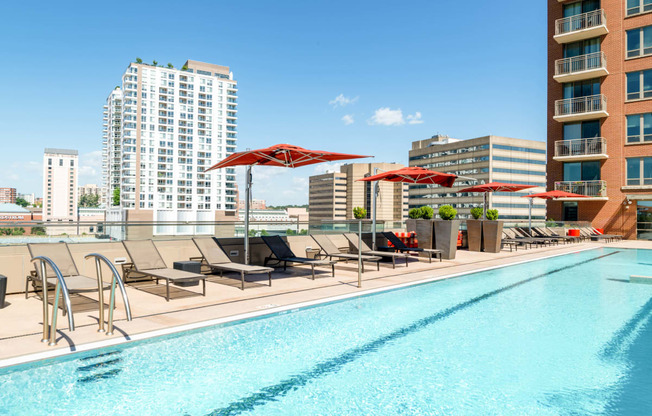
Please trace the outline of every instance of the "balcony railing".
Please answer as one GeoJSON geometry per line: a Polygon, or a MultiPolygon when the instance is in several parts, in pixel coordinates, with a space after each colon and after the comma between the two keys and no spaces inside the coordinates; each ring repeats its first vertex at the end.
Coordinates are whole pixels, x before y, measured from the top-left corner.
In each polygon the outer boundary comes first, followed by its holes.
{"type": "Polygon", "coordinates": [[[604,112],[606,113],[607,100],[605,95],[601,94],[594,95],[588,96],[567,99],[557,100],[555,102],[555,117],[560,117],[585,114],[587,113],[604,112]]]}
{"type": "Polygon", "coordinates": [[[562,35],[578,31],[606,25],[606,17],[603,9],[593,11],[555,20],[555,35],[562,35]]]}
{"type": "Polygon", "coordinates": [[[606,140],[600,136],[595,138],[589,138],[569,140],[561,140],[555,142],[555,158],[568,157],[595,156],[607,154],[607,149],[606,140]]]}
{"type": "Polygon", "coordinates": [[[555,65],[555,75],[556,77],[590,71],[603,69],[606,73],[606,58],[604,52],[597,52],[563,59],[556,60],[555,65]]]}
{"type": "Polygon", "coordinates": [[[595,198],[604,198],[607,196],[606,189],[606,181],[600,180],[594,180],[592,181],[565,181],[555,182],[555,190],[559,190],[595,198]]]}

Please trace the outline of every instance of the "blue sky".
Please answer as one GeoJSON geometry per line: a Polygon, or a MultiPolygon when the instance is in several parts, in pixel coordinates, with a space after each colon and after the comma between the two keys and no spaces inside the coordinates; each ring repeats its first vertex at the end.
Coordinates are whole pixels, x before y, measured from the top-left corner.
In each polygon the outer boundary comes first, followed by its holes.
{"type": "MultiPolygon", "coordinates": [[[[544,141],[546,132],[546,1],[500,1],[487,6],[485,1],[454,2],[438,0],[422,1],[212,1],[178,2],[174,1],[138,2],[2,2],[0,8],[1,67],[0,134],[5,159],[0,167],[0,186],[17,187],[19,192],[42,193],[41,156],[45,147],[75,148],[80,151],[80,183],[100,183],[102,106],[110,90],[117,85],[126,66],[137,57],[179,67],[188,59],[230,66],[239,85],[239,149],[264,147],[278,143],[290,143],[310,148],[375,156],[374,161],[406,163],[411,142],[439,133],[462,139],[490,134],[544,141]]],[[[307,203],[307,179],[311,175],[337,166],[318,166],[295,169],[255,168],[253,195],[274,204],[307,203]]]]}

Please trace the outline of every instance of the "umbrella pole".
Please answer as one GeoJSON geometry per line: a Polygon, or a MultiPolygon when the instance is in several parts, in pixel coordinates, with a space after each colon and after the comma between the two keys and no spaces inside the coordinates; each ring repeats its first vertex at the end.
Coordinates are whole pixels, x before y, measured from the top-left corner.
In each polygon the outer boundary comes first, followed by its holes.
{"type": "MultiPolygon", "coordinates": [[[[373,188],[372,193],[373,191],[372,204],[372,250],[377,250],[376,239],[376,229],[377,205],[378,185],[378,181],[374,181],[373,188]]],[[[374,175],[377,174],[378,168],[374,168],[374,175]]]]}
{"type": "Polygon", "coordinates": [[[529,204],[529,217],[528,215],[529,221],[529,232],[531,236],[532,234],[532,212],[533,202],[533,198],[528,198],[530,199],[529,204]]]}
{"type": "Polygon", "coordinates": [[[488,200],[487,196],[488,192],[484,192],[483,195],[483,220],[485,220],[487,219],[486,214],[486,212],[488,208],[488,200]]]}
{"type": "Polygon", "coordinates": [[[252,179],[252,166],[248,165],[246,171],[246,176],[245,199],[245,213],[244,224],[245,228],[244,243],[244,263],[248,266],[250,258],[249,245],[249,221],[250,203],[250,199],[252,179]]]}

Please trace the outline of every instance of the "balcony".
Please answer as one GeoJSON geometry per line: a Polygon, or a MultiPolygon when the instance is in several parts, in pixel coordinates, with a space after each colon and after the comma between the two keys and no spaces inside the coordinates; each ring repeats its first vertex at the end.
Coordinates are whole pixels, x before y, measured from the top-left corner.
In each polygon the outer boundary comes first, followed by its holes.
{"type": "Polygon", "coordinates": [[[554,79],[561,83],[596,78],[608,75],[606,64],[606,58],[604,52],[597,52],[563,59],[556,60],[555,65],[555,72],[554,79]]]}
{"type": "Polygon", "coordinates": [[[606,181],[598,180],[591,181],[565,181],[555,182],[554,189],[559,190],[586,196],[587,197],[569,198],[560,198],[557,200],[568,201],[604,201],[608,200],[606,189],[606,181]]]}
{"type": "Polygon", "coordinates": [[[555,101],[555,114],[553,118],[557,121],[562,122],[566,122],[588,120],[608,117],[606,106],[607,102],[606,96],[602,94],[595,94],[597,95],[558,100],[555,101]]]}
{"type": "Polygon", "coordinates": [[[553,159],[557,161],[586,161],[608,159],[607,150],[606,139],[599,137],[591,138],[555,141],[555,153],[553,159]]]}
{"type": "Polygon", "coordinates": [[[560,44],[574,42],[580,40],[592,38],[604,35],[608,33],[605,14],[603,9],[597,10],[556,20],[555,25],[555,32],[554,39],[560,44]]]}

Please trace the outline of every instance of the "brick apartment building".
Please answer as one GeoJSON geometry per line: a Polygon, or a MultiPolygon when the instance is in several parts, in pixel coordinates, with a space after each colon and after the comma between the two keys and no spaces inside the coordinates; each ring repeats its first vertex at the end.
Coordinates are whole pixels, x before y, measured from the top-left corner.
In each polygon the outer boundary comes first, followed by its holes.
{"type": "Polygon", "coordinates": [[[548,0],[548,188],[568,191],[588,196],[584,198],[550,201],[548,205],[548,216],[556,220],[574,221],[591,221],[595,227],[604,228],[606,232],[620,233],[631,239],[637,238],[648,239],[650,234],[644,230],[652,227],[652,215],[648,213],[652,208],[652,4],[647,0],[592,0],[576,1],[548,0]]]}
{"type": "Polygon", "coordinates": [[[0,203],[15,204],[17,195],[16,188],[12,188],[4,187],[0,189],[0,203]]]}

